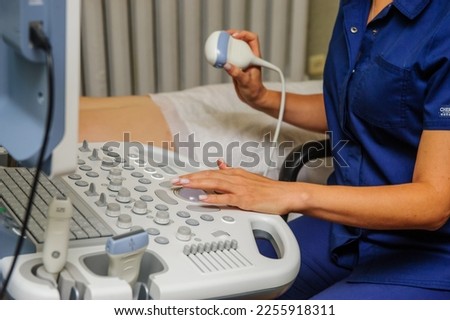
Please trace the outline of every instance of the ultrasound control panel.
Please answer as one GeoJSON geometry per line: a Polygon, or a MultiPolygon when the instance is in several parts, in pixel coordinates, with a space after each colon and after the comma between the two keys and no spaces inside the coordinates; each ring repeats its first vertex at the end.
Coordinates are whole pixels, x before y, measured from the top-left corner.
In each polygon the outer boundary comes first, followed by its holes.
{"type": "MultiPolygon", "coordinates": [[[[141,228],[148,232],[149,244],[142,261],[138,282],[144,289],[145,297],[151,299],[199,299],[248,297],[263,298],[274,298],[289,287],[299,270],[300,258],[299,249],[295,238],[284,220],[278,216],[244,211],[225,206],[204,205],[198,197],[207,191],[172,186],[171,180],[185,173],[200,170],[191,166],[188,159],[181,159],[172,151],[130,143],[84,143],[78,149],[78,168],[73,174],[62,177],[60,181],[66,194],[85,216],[92,215],[92,219],[100,222],[101,236],[91,229],[92,237],[78,224],[71,236],[67,264],[62,276],[72,289],[65,288],[66,295],[75,288],[79,299],[129,298],[136,297],[136,289],[121,281],[107,276],[108,260],[103,246],[107,238],[141,228]],[[260,239],[270,242],[277,254],[277,258],[264,257],[258,250],[257,243],[260,239]],[[115,296],[122,291],[124,296],[115,296]]],[[[15,280],[23,282],[22,286],[34,287],[37,276],[32,272],[39,262],[41,252],[20,257],[23,265],[30,265],[21,274],[16,272],[15,280]]],[[[56,288],[48,297],[61,298],[61,289],[56,288]]],[[[15,294],[22,295],[18,285],[15,294]]]]}

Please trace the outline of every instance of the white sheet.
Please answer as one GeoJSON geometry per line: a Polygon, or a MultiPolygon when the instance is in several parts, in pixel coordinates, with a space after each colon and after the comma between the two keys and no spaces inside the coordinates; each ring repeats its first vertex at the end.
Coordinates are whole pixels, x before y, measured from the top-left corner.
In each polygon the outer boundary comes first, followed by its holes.
{"type": "MultiPolygon", "coordinates": [[[[198,163],[201,167],[215,167],[215,161],[219,158],[223,158],[230,166],[243,167],[250,171],[263,173],[269,162],[268,149],[262,146],[263,138],[269,131],[273,134],[276,124],[276,119],[251,108],[239,100],[231,83],[198,87],[182,91],[166,93],[152,94],[152,99],[160,106],[173,134],[178,136],[181,143],[177,150],[181,155],[194,157],[193,165],[198,163]],[[189,149],[183,143],[188,141],[190,135],[198,145],[189,149]]],[[[276,165],[269,170],[269,177],[276,179],[278,175],[278,169],[287,153],[294,147],[307,141],[321,139],[325,136],[300,129],[288,124],[284,123],[281,130],[278,148],[280,154],[271,160],[276,160],[276,165]]],[[[309,81],[305,82],[286,83],[287,91],[302,93],[317,93],[322,91],[322,81],[309,81]]],[[[280,88],[278,83],[270,83],[266,85],[271,88],[280,88]]]]}

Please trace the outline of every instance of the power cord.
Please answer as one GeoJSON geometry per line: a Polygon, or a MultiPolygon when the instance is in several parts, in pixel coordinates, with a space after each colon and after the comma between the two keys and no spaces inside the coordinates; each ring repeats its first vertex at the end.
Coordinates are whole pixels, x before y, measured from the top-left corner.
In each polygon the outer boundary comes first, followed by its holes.
{"type": "Polygon", "coordinates": [[[16,246],[13,260],[11,264],[10,269],[3,283],[0,294],[0,300],[6,298],[7,288],[9,283],[19,256],[23,246],[24,240],[26,235],[26,231],[31,214],[31,210],[39,181],[39,178],[43,165],[45,153],[47,148],[50,134],[50,130],[53,119],[54,107],[54,70],[52,48],[49,40],[42,28],[42,24],[39,22],[32,22],[30,25],[30,41],[35,48],[43,50],[46,55],[47,72],[48,92],[48,109],[46,119],[44,136],[41,149],[39,155],[38,161],[34,178],[27,205],[26,211],[20,236],[16,246]]]}
{"type": "Polygon", "coordinates": [[[281,83],[281,97],[278,117],[273,140],[272,141],[275,145],[273,150],[271,151],[270,155],[269,162],[267,165],[263,175],[267,177],[268,176],[268,172],[271,166],[271,162],[277,149],[277,146],[280,132],[285,110],[286,90],[285,79],[283,73],[279,68],[272,65],[268,66],[270,68],[278,73],[280,77],[281,83]]]}

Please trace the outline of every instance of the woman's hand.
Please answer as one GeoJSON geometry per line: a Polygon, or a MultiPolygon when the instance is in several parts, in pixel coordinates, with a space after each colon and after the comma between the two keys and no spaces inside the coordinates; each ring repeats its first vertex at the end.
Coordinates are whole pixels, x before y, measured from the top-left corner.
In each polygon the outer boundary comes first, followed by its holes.
{"type": "MultiPolygon", "coordinates": [[[[264,101],[267,91],[262,82],[261,67],[255,66],[251,66],[244,70],[228,63],[223,67],[232,78],[238,97],[245,103],[256,109],[260,109],[260,105],[264,105],[264,101]]],[[[239,31],[231,29],[226,31],[234,38],[247,42],[255,56],[261,57],[260,47],[257,34],[247,31],[239,31]]]]}
{"type": "Polygon", "coordinates": [[[179,186],[205,190],[212,193],[205,196],[199,196],[201,201],[208,204],[216,204],[234,206],[244,210],[261,212],[282,215],[290,212],[288,201],[284,201],[284,197],[288,194],[289,189],[286,182],[275,181],[256,174],[251,173],[242,169],[230,168],[223,163],[218,163],[220,170],[215,170],[203,171],[196,173],[185,175],[172,181],[175,186],[179,186]]]}

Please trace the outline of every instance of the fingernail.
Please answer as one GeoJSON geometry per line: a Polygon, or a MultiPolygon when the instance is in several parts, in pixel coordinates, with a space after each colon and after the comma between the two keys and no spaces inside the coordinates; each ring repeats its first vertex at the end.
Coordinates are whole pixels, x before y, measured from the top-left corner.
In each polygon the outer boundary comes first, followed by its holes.
{"type": "Polygon", "coordinates": [[[223,68],[228,71],[229,70],[231,69],[231,64],[227,63],[226,63],[223,68]]]}
{"type": "Polygon", "coordinates": [[[198,199],[202,201],[203,200],[205,200],[209,197],[206,195],[200,195],[199,194],[198,199]]]}
{"type": "Polygon", "coordinates": [[[191,181],[189,179],[185,178],[173,178],[171,181],[172,184],[187,184],[191,181]]]}

